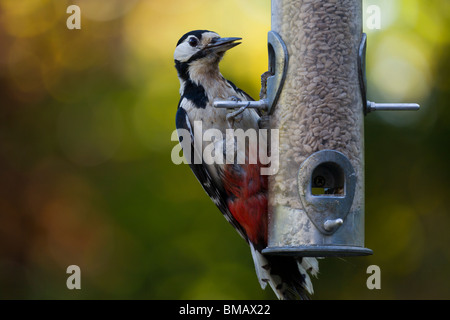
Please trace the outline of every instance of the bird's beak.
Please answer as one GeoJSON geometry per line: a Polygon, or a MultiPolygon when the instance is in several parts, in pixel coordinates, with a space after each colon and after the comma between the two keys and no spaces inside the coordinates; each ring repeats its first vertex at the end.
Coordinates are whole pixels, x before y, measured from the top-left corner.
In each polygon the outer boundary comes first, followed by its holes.
{"type": "Polygon", "coordinates": [[[240,42],[234,42],[240,40],[243,38],[235,37],[229,37],[227,38],[220,38],[215,41],[210,43],[206,48],[207,49],[211,49],[218,52],[223,52],[232,48],[242,43],[240,42]]]}

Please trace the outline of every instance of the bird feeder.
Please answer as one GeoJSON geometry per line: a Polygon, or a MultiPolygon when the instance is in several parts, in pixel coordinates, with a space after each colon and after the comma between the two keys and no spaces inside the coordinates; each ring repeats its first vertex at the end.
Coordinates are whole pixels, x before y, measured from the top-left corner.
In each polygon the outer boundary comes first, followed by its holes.
{"type": "MultiPolygon", "coordinates": [[[[365,62],[366,36],[362,31],[362,0],[272,0],[272,28],[268,36],[269,66],[270,76],[266,79],[267,95],[262,100],[254,102],[250,107],[265,108],[268,115],[270,128],[279,130],[279,168],[276,174],[269,176],[269,211],[268,244],[262,253],[302,256],[347,256],[370,255],[373,251],[364,247],[364,118],[369,112],[379,110],[418,110],[418,104],[379,104],[366,100],[365,62]]],[[[241,107],[235,103],[220,101],[221,107],[241,107]]]]}

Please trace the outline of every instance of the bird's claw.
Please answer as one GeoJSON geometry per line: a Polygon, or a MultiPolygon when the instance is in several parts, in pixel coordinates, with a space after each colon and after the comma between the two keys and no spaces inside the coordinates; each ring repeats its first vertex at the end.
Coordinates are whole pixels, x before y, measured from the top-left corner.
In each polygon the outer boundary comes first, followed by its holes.
{"type": "Polygon", "coordinates": [[[235,118],[241,114],[249,107],[250,103],[249,101],[246,105],[240,108],[236,111],[230,113],[226,115],[226,119],[230,127],[233,128],[235,118]]]}
{"type": "Polygon", "coordinates": [[[229,100],[237,102],[242,101],[241,99],[236,96],[232,95],[234,96],[230,96],[229,99],[229,100]]]}

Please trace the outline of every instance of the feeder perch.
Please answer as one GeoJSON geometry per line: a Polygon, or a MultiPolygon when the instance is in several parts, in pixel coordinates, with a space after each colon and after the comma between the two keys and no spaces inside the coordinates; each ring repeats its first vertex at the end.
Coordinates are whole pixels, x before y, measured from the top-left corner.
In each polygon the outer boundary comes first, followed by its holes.
{"type": "Polygon", "coordinates": [[[236,108],[247,107],[263,109],[268,116],[270,129],[279,129],[279,171],[269,177],[269,211],[268,244],[262,253],[267,254],[302,256],[359,256],[372,254],[372,250],[364,247],[364,116],[371,112],[385,110],[419,110],[418,104],[376,103],[367,100],[365,69],[366,36],[362,31],[362,0],[272,0],[272,29],[268,35],[269,69],[271,74],[266,81],[267,95],[261,100],[252,102],[216,101],[215,107],[236,108]]]}

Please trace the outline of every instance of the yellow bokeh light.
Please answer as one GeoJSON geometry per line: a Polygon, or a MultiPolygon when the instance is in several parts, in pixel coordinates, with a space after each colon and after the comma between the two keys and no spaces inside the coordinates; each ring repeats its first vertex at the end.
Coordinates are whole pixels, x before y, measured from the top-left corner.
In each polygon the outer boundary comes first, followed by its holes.
{"type": "Polygon", "coordinates": [[[405,99],[413,101],[423,101],[429,95],[431,87],[431,72],[430,59],[431,53],[426,43],[421,42],[418,38],[400,31],[393,31],[384,36],[368,54],[368,60],[370,64],[369,85],[373,85],[389,99],[393,102],[406,102],[405,99]]]}
{"type": "MultiPolygon", "coordinates": [[[[10,35],[18,37],[32,37],[42,33],[48,30],[55,25],[58,21],[62,21],[61,18],[66,12],[65,1],[39,0],[41,1],[29,0],[20,1],[4,0],[0,2],[1,8],[0,13],[4,28],[10,35]]],[[[64,22],[61,26],[65,25],[65,20],[64,22]]]]}
{"type": "Polygon", "coordinates": [[[138,0],[77,0],[73,3],[82,8],[82,16],[92,20],[101,21],[107,21],[115,19],[120,17],[124,15],[135,6],[138,0]]]}

